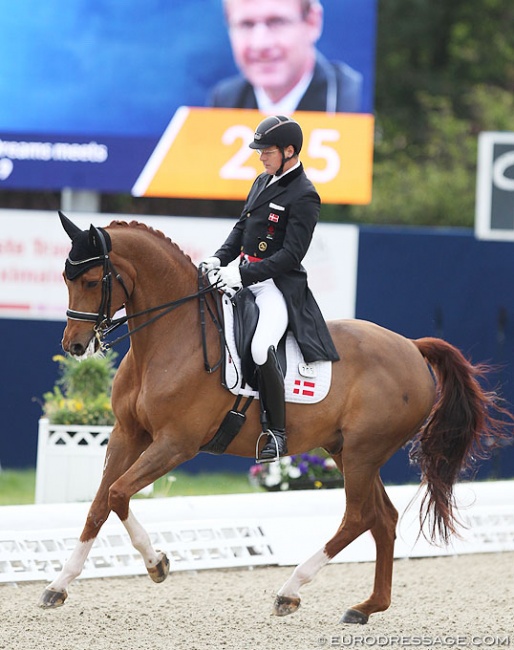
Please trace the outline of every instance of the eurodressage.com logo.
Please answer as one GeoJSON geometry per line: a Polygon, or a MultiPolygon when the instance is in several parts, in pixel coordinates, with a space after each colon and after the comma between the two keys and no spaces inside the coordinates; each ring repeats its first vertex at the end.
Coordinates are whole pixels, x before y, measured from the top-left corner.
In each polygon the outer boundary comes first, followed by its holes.
{"type": "Polygon", "coordinates": [[[365,648],[417,648],[476,648],[511,647],[511,639],[509,635],[502,636],[486,635],[482,636],[476,635],[440,635],[436,636],[418,635],[341,635],[342,636],[322,637],[318,638],[318,646],[328,648],[360,647],[365,648]]]}

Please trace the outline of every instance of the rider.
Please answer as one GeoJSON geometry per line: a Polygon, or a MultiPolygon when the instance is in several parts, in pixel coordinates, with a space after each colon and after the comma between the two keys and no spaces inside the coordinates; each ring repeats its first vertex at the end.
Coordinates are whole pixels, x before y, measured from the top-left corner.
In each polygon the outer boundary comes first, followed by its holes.
{"type": "Polygon", "coordinates": [[[218,281],[221,289],[231,295],[245,286],[254,294],[259,311],[258,323],[251,345],[251,354],[256,365],[261,403],[266,413],[269,428],[267,441],[259,456],[260,461],[270,461],[287,454],[285,415],[284,377],[277,358],[276,350],[279,342],[288,327],[293,331],[306,363],[321,360],[339,360],[338,355],[323,317],[307,283],[307,274],[301,263],[309,247],[320,210],[320,199],[313,185],[308,179],[298,158],[304,139],[300,125],[289,117],[279,115],[265,118],[257,127],[250,147],[257,151],[265,171],[254,181],[240,217],[223,245],[201,264],[204,271],[211,272],[218,281]],[[226,265],[239,257],[239,265],[226,265]]]}

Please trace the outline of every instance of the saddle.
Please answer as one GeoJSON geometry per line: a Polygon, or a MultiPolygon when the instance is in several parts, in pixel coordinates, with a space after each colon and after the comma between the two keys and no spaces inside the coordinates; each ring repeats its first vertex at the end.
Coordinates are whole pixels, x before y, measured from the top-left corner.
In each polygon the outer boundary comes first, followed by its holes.
{"type": "MultiPolygon", "coordinates": [[[[223,385],[235,395],[258,397],[256,368],[251,355],[251,343],[258,321],[259,313],[253,293],[247,288],[240,291],[231,299],[226,296],[222,296],[222,301],[226,347],[222,377],[223,385]]],[[[288,330],[278,345],[277,354],[284,377],[286,402],[315,404],[325,398],[330,387],[332,366],[331,361],[318,361],[311,363],[306,363],[292,332],[288,330]]]]}
{"type": "MultiPolygon", "coordinates": [[[[223,336],[225,343],[225,350],[222,366],[222,385],[237,397],[232,410],[228,412],[213,439],[199,450],[218,455],[223,453],[242,427],[246,418],[245,412],[253,399],[259,398],[256,367],[251,355],[251,342],[257,326],[259,311],[253,293],[246,288],[239,291],[232,299],[225,295],[221,297],[221,310],[223,317],[223,336]],[[247,398],[245,405],[240,409],[242,398],[247,398]]],[[[331,361],[319,361],[309,364],[305,362],[298,345],[291,331],[287,331],[277,347],[278,360],[285,377],[284,382],[286,402],[305,403],[317,403],[326,397],[330,388],[332,368],[331,361]]]]}

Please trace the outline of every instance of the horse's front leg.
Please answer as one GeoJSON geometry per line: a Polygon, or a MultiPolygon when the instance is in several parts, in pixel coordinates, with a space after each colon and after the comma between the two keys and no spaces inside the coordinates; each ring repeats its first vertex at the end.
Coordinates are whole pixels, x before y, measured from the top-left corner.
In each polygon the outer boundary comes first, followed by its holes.
{"type": "Polygon", "coordinates": [[[129,534],[132,544],[141,554],[150,577],[156,583],[163,582],[169,573],[169,560],[163,551],[154,550],[149,537],[147,533],[129,509],[130,498],[135,494],[182,463],[193,457],[195,452],[178,451],[168,439],[163,437],[154,440],[146,450],[128,470],[111,485],[109,492],[109,508],[117,514],[129,534]]]}
{"type": "Polygon", "coordinates": [[[46,587],[41,596],[39,602],[39,606],[46,609],[59,607],[63,605],[68,596],[68,586],[82,571],[86,560],[94,543],[95,539],[93,538],[85,542],[79,541],[72,553],[65,563],[59,575],[51,584],[46,587]]]}
{"type": "Polygon", "coordinates": [[[68,587],[72,581],[80,575],[91,549],[102,526],[110,513],[107,505],[108,485],[104,485],[105,474],[101,486],[90,508],[84,528],[77,544],[70,557],[66,560],[60,573],[43,592],[38,605],[43,608],[53,608],[63,605],[68,595],[68,587]]]}
{"type": "Polygon", "coordinates": [[[115,426],[112,433],[106,452],[106,458],[101,483],[87,516],[86,522],[77,544],[70,557],[66,560],[60,573],[43,592],[38,605],[43,608],[53,608],[63,605],[68,595],[68,588],[72,581],[80,575],[92,547],[102,526],[109,516],[110,511],[108,500],[110,486],[134,461],[143,451],[143,445],[136,445],[130,448],[118,443],[119,436],[115,426]]]}
{"type": "Polygon", "coordinates": [[[158,550],[154,550],[149,535],[138,521],[130,510],[127,519],[122,522],[126,529],[133,545],[139,552],[144,560],[145,566],[150,577],[154,582],[159,583],[164,581],[169,573],[169,562],[168,558],[164,552],[158,550]]]}

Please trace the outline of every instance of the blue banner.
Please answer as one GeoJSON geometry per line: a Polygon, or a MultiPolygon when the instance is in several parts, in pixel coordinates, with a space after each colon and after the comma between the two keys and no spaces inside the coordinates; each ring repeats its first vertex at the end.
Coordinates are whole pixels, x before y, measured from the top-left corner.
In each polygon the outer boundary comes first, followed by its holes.
{"type": "MultiPolygon", "coordinates": [[[[260,14],[253,18],[224,14],[223,0],[50,0],[41,2],[0,0],[0,188],[55,189],[68,187],[106,191],[128,191],[179,106],[214,106],[214,95],[221,82],[252,77],[248,58],[258,59],[261,70],[282,58],[283,67],[293,66],[312,35],[317,65],[329,72],[329,91],[317,87],[318,94],[337,92],[331,87],[342,77],[347,97],[355,89],[355,96],[333,110],[373,113],[375,20],[376,0],[323,0],[322,5],[313,1],[308,13],[299,14],[302,0],[289,0],[283,3],[258,2],[260,14]],[[250,31],[261,44],[250,52],[237,47],[238,34],[250,31]],[[286,40],[301,28],[304,40],[295,53],[286,40]],[[299,15],[281,14],[288,5],[299,15]],[[262,14],[267,6],[275,7],[262,14]]],[[[323,108],[305,106],[304,110],[330,110],[323,108]]],[[[261,73],[258,83],[267,84],[261,73]]],[[[234,103],[231,107],[250,108],[234,103]]],[[[236,4],[247,0],[230,0],[236,4]]]]}

